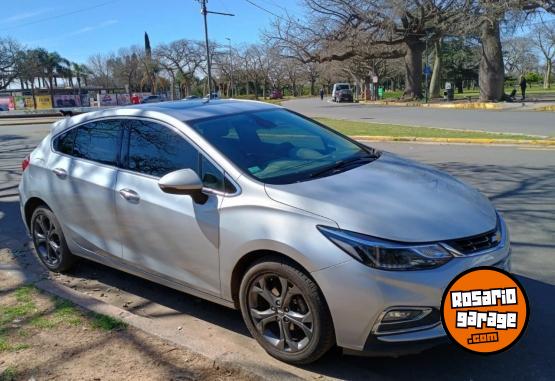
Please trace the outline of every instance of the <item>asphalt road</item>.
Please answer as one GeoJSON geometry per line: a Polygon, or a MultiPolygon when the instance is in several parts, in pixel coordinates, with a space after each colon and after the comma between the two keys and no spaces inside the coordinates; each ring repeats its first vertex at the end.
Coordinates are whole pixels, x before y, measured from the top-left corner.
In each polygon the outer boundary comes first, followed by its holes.
{"type": "MultiPolygon", "coordinates": [[[[527,331],[519,343],[507,352],[488,357],[473,355],[450,346],[440,347],[420,354],[397,358],[362,358],[330,353],[325,359],[305,369],[325,376],[356,380],[379,379],[444,379],[467,380],[495,379],[514,380],[526,379],[543,380],[555,380],[555,351],[552,345],[555,340],[555,298],[555,150],[501,147],[396,143],[368,143],[374,146],[434,165],[477,187],[489,197],[506,218],[510,229],[513,252],[513,269],[523,283],[530,300],[531,316],[527,331]]],[[[153,319],[171,319],[172,324],[177,324],[180,316],[189,316],[242,335],[247,334],[239,313],[102,266],[85,261],[68,277],[61,277],[61,281],[76,289],[100,297],[100,292],[117,296],[104,296],[109,302],[130,307],[131,311],[153,319]]],[[[22,159],[47,131],[47,125],[33,126],[1,127],[0,132],[0,249],[22,250],[27,241],[20,218],[18,201],[15,195],[22,159]]]]}
{"type": "Polygon", "coordinates": [[[555,136],[555,113],[551,112],[523,111],[497,111],[475,110],[440,109],[435,108],[407,107],[368,105],[352,103],[335,103],[326,100],[322,101],[318,98],[302,98],[283,102],[283,106],[306,115],[314,117],[323,117],[380,123],[386,123],[413,126],[489,131],[496,132],[518,133],[545,136],[555,136]]]}

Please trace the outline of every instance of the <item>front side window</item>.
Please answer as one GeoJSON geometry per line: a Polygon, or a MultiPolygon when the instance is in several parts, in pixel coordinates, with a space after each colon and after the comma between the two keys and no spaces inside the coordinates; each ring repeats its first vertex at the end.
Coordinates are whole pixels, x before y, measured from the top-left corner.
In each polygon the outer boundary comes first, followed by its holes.
{"type": "Polygon", "coordinates": [[[201,177],[204,187],[223,192],[228,193],[232,193],[236,192],[236,188],[233,185],[224,175],[222,171],[213,164],[208,159],[201,155],[201,165],[200,169],[201,173],[201,177]]]}
{"type": "Polygon", "coordinates": [[[198,151],[182,137],[176,132],[167,127],[154,122],[138,120],[133,120],[129,122],[129,143],[127,163],[127,169],[152,176],[161,177],[176,170],[190,168],[194,170],[198,173],[199,159],[198,151]]]}
{"type": "Polygon", "coordinates": [[[102,121],[91,122],[74,128],[58,136],[54,142],[54,149],[58,152],[93,161],[104,164],[116,166],[118,161],[121,137],[123,127],[120,120],[100,120],[102,121]]]}
{"type": "Polygon", "coordinates": [[[375,158],[375,153],[310,120],[283,109],[278,109],[229,115],[190,122],[190,126],[246,173],[263,182],[273,184],[283,184],[307,180],[328,174],[325,170],[330,167],[330,174],[337,173],[332,171],[346,170],[375,158]]]}

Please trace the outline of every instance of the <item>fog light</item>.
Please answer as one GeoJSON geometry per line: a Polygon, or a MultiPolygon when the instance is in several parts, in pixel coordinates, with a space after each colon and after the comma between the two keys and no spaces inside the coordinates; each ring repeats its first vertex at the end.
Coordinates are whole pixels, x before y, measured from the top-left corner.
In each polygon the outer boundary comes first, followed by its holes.
{"type": "Polygon", "coordinates": [[[428,307],[399,307],[384,311],[381,317],[376,323],[373,330],[374,334],[379,334],[398,333],[411,331],[428,328],[432,326],[440,323],[439,309],[428,307]]]}
{"type": "MultiPolygon", "coordinates": [[[[393,322],[398,322],[402,321],[413,320],[420,317],[426,311],[419,309],[413,309],[409,310],[391,310],[386,313],[382,319],[382,323],[393,322]]],[[[428,311],[431,309],[427,309],[428,311]]]]}

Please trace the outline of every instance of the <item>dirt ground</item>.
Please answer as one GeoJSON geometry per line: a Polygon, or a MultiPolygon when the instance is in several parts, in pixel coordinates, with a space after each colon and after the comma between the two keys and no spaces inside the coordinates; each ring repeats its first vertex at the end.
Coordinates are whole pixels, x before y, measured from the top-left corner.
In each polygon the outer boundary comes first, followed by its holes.
{"type": "Polygon", "coordinates": [[[120,321],[101,315],[92,315],[63,300],[52,297],[29,285],[18,284],[0,272],[0,381],[17,380],[192,380],[222,380],[253,379],[236,370],[218,366],[208,359],[128,326],[120,321]]]}

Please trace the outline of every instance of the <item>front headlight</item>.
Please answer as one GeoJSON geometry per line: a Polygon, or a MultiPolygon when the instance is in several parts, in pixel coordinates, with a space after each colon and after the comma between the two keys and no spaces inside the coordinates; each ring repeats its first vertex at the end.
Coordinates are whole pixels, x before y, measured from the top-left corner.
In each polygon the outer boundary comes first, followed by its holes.
{"type": "Polygon", "coordinates": [[[317,225],[317,227],[320,232],[336,245],[357,260],[371,267],[383,270],[394,270],[401,271],[427,269],[438,267],[444,264],[453,258],[452,254],[440,244],[416,244],[412,245],[382,240],[361,234],[330,227],[317,225]]]}

